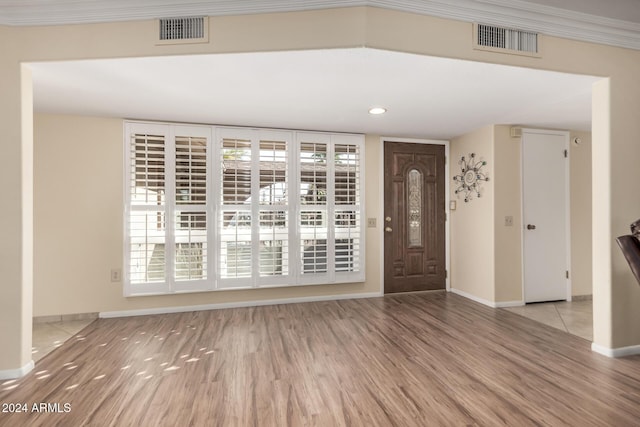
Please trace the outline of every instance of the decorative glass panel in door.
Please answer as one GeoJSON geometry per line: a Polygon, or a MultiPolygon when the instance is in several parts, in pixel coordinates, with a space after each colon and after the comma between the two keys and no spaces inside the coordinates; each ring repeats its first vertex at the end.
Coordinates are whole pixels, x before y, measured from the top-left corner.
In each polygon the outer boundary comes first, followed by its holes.
{"type": "Polygon", "coordinates": [[[422,180],[422,175],[417,169],[411,169],[408,174],[407,184],[408,188],[407,195],[408,193],[408,239],[409,247],[418,247],[422,246],[422,189],[423,185],[422,180]]]}

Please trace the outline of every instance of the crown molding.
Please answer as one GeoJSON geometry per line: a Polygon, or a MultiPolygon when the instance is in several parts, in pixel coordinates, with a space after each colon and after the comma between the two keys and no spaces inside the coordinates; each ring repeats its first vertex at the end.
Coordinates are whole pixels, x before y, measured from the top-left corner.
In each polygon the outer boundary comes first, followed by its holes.
{"type": "Polygon", "coordinates": [[[84,1],[72,0],[36,0],[10,1],[11,5],[4,5],[5,0],[0,0],[0,25],[19,26],[60,25],[144,20],[171,17],[204,16],[220,16],[287,12],[363,6],[368,5],[368,0],[203,0],[88,0],[84,1]]]}
{"type": "Polygon", "coordinates": [[[495,25],[540,33],[546,35],[640,50],[640,23],[602,17],[520,0],[371,0],[366,3],[372,6],[463,21],[495,25]]]}
{"type": "Polygon", "coordinates": [[[521,0],[477,0],[477,2],[486,4],[501,9],[517,23],[519,29],[536,31],[544,34],[578,40],[634,49],[640,49],[640,23],[598,16],[560,8],[542,5],[521,0]]]}
{"type": "Polygon", "coordinates": [[[97,0],[89,1],[59,0],[55,1],[37,0],[17,2],[0,0],[0,25],[18,26],[59,25],[155,19],[161,17],[204,15],[217,16],[300,11],[363,6],[368,6],[470,22],[476,22],[537,32],[543,34],[577,40],[640,50],[640,23],[608,18],[520,0],[247,0],[240,1],[228,0],[171,0],[160,2],[156,0],[97,0]]]}

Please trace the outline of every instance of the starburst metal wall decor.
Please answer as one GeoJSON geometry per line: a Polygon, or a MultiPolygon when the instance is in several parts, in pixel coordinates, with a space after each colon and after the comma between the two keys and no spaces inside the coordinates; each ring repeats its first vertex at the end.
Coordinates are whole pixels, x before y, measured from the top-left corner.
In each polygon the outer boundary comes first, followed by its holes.
{"type": "Polygon", "coordinates": [[[475,153],[470,153],[468,159],[463,155],[458,163],[460,166],[461,170],[460,174],[454,176],[453,179],[457,186],[455,193],[456,195],[463,194],[465,202],[469,202],[474,196],[481,197],[480,184],[483,180],[485,182],[490,180],[482,170],[482,167],[486,165],[486,161],[480,161],[476,159],[475,153]]]}

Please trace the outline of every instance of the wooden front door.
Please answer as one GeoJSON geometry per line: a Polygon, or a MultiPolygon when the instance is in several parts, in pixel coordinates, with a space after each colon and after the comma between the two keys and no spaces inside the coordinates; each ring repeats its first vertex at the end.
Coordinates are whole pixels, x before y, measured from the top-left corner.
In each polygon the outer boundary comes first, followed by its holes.
{"type": "Polygon", "coordinates": [[[406,292],[428,290],[445,289],[445,146],[434,145],[391,142],[384,142],[384,202],[385,216],[383,220],[384,234],[384,293],[406,292]]]}

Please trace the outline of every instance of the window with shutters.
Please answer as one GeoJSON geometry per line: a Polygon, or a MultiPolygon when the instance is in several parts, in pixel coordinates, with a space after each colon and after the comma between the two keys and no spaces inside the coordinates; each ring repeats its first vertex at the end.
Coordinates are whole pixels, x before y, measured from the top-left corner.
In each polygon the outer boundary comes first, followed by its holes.
{"type": "Polygon", "coordinates": [[[167,135],[162,127],[150,126],[143,131],[131,134],[128,146],[128,175],[127,202],[128,214],[126,219],[128,262],[128,282],[144,291],[160,291],[164,289],[162,285],[166,280],[166,201],[167,135]]]}
{"type": "Polygon", "coordinates": [[[208,141],[206,137],[198,137],[187,135],[176,135],[174,139],[175,143],[175,217],[174,229],[175,237],[174,252],[175,280],[207,279],[207,145],[208,141]]]}
{"type": "Polygon", "coordinates": [[[363,136],[274,130],[129,122],[125,124],[127,162],[125,219],[126,225],[126,249],[125,295],[138,295],[209,290],[364,281],[364,273],[362,156],[363,136]]]}
{"type": "Polygon", "coordinates": [[[313,133],[299,133],[299,196],[300,206],[299,227],[300,231],[299,244],[301,259],[300,270],[304,281],[309,280],[313,282],[324,276],[331,282],[342,275],[347,275],[361,271],[363,262],[362,229],[362,200],[361,161],[362,151],[361,138],[356,136],[313,133]]]}
{"type": "Polygon", "coordinates": [[[249,282],[255,287],[295,283],[290,268],[291,259],[290,248],[291,232],[289,220],[293,206],[290,202],[291,150],[293,146],[293,132],[266,130],[242,130],[230,128],[220,128],[217,132],[217,143],[219,147],[219,159],[222,166],[220,173],[221,204],[221,224],[217,231],[220,239],[219,251],[220,279],[218,287],[245,287],[249,282]]]}

